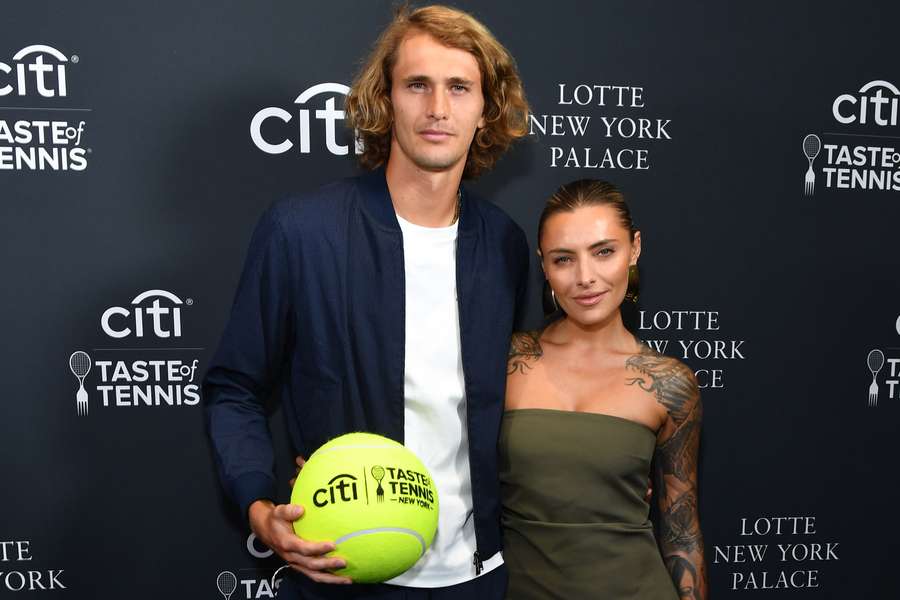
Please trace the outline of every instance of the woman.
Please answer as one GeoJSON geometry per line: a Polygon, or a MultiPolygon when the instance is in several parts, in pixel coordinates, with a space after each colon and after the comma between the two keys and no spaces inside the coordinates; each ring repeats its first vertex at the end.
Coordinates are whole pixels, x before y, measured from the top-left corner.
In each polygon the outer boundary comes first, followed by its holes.
{"type": "Polygon", "coordinates": [[[581,180],[562,186],[548,202],[540,218],[538,235],[539,253],[552,304],[563,316],[541,331],[515,334],[510,351],[505,412],[500,434],[500,471],[504,533],[504,558],[510,577],[508,597],[514,600],[554,598],[628,600],[707,599],[706,575],[697,507],[697,460],[701,415],[699,392],[692,371],[675,359],[659,355],[637,340],[624,326],[619,307],[625,299],[636,300],[637,266],[642,241],[620,192],[608,182],[581,180]],[[659,512],[659,541],[654,537],[645,490],[652,459],[659,512]]]}

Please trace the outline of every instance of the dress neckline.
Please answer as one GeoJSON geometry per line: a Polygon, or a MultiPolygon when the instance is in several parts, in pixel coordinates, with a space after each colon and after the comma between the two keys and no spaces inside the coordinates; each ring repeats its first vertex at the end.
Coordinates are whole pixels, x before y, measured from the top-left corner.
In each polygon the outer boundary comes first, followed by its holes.
{"type": "Polygon", "coordinates": [[[634,420],[605,413],[589,411],[579,411],[562,409],[546,408],[519,408],[517,409],[509,409],[504,411],[504,417],[508,416],[512,416],[516,413],[533,414],[548,413],[555,414],[576,415],[580,416],[585,415],[592,417],[598,417],[623,422],[642,429],[650,433],[656,438],[657,432],[645,424],[638,422],[634,420]]]}

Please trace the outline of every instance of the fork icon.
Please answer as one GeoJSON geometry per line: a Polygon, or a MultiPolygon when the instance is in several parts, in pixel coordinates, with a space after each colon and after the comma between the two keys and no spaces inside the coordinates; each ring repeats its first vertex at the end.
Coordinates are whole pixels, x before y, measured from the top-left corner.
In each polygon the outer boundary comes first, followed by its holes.
{"type": "Polygon", "coordinates": [[[821,140],[816,134],[808,134],[803,141],[803,151],[808,160],[809,166],[805,176],[804,189],[804,193],[808,196],[813,195],[815,187],[815,174],[812,167],[814,161],[821,149],[821,140]]]}
{"type": "Polygon", "coordinates": [[[873,378],[869,387],[868,402],[868,407],[876,407],[879,393],[879,387],[875,378],[884,365],[885,359],[883,352],[877,349],[873,349],[868,355],[867,360],[867,364],[873,378]]]}
{"type": "Polygon", "coordinates": [[[79,379],[79,388],[76,394],[76,408],[78,416],[86,416],[88,413],[88,395],[84,387],[84,380],[90,370],[91,364],[91,360],[88,354],[82,351],[76,351],[71,354],[69,360],[69,364],[71,372],[79,379]]]}
{"type": "Polygon", "coordinates": [[[376,497],[378,503],[384,503],[384,489],[381,482],[384,477],[385,473],[385,468],[379,465],[376,465],[371,468],[372,477],[376,480],[377,484],[376,497]]]}

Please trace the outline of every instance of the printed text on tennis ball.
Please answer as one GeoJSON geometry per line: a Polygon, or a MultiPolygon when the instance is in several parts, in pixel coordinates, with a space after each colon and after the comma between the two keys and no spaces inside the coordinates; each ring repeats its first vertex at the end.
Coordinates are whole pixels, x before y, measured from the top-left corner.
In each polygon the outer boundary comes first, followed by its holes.
{"type": "MultiPolygon", "coordinates": [[[[392,497],[391,500],[400,504],[414,505],[431,510],[434,502],[434,495],[429,477],[422,473],[409,469],[386,467],[387,476],[384,483],[388,488],[392,497]]],[[[356,478],[348,474],[343,474],[334,478],[328,486],[316,490],[313,494],[313,502],[315,506],[320,507],[339,502],[350,502],[359,500],[359,488],[356,478]]]]}

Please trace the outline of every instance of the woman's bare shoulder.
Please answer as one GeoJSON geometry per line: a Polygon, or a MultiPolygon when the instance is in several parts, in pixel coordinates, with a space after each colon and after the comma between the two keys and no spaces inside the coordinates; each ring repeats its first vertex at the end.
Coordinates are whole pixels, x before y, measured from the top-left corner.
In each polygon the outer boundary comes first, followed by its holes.
{"type": "Polygon", "coordinates": [[[698,384],[693,370],[678,359],[660,354],[654,350],[642,344],[639,352],[630,356],[626,361],[626,369],[629,374],[627,380],[628,385],[636,385],[646,392],[653,394],[658,402],[665,408],[676,426],[687,419],[690,414],[700,407],[700,398],[698,384]]]}

